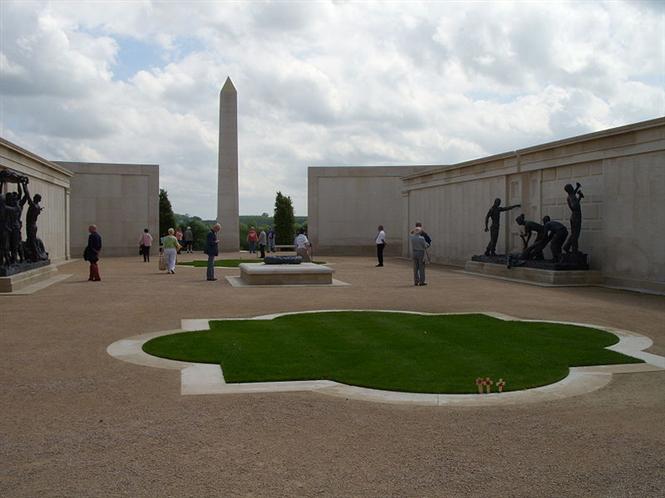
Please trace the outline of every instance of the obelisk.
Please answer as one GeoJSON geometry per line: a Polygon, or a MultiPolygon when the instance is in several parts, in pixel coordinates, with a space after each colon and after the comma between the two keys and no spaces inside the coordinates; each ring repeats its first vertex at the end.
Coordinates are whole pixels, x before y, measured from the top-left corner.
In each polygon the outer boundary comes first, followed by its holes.
{"type": "Polygon", "coordinates": [[[217,220],[222,226],[220,248],[222,252],[234,252],[240,250],[239,238],[238,150],[237,125],[237,91],[229,77],[221,89],[220,96],[219,149],[218,154],[218,201],[217,220]]]}

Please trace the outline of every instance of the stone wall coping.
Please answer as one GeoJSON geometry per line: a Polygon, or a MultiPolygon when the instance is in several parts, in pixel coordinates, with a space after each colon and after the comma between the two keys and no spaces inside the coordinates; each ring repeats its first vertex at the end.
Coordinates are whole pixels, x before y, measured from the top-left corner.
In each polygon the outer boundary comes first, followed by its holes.
{"type": "Polygon", "coordinates": [[[419,178],[425,175],[434,175],[443,172],[467,167],[475,165],[514,158],[518,161],[522,156],[551,149],[623,134],[626,133],[665,126],[665,117],[663,117],[599,131],[546,143],[475,159],[454,164],[435,167],[425,172],[418,172],[401,177],[404,181],[419,178]]]}
{"type": "Polygon", "coordinates": [[[45,159],[1,137],[0,138],[0,144],[6,147],[43,165],[67,177],[72,177],[73,173],[67,169],[51,161],[45,159]]]}

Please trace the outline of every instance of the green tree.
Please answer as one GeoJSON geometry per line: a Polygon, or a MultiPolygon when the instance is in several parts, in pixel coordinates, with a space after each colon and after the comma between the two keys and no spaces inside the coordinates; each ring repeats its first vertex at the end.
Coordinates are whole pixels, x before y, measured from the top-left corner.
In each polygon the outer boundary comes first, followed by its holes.
{"type": "Polygon", "coordinates": [[[294,235],[294,212],[291,198],[282,194],[281,192],[277,192],[275,203],[274,216],[274,227],[276,234],[276,244],[281,245],[288,245],[293,243],[294,235]]]}
{"type": "Polygon", "coordinates": [[[164,236],[169,228],[175,228],[176,222],[174,213],[170,201],[169,202],[167,191],[164,189],[160,189],[159,198],[159,236],[164,236]]]}

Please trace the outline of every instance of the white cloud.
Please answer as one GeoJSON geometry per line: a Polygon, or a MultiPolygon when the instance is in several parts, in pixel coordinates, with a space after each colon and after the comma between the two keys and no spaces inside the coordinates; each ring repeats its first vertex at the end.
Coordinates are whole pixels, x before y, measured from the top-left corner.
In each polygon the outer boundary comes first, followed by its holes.
{"type": "Polygon", "coordinates": [[[48,158],[63,160],[160,163],[161,185],[167,188],[176,211],[215,217],[219,89],[230,74],[238,90],[241,213],[271,211],[277,189],[293,197],[298,215],[306,211],[306,167],[312,165],[446,164],[665,115],[665,10],[650,2],[563,3],[487,2],[360,3],[355,2],[2,2],[1,96],[3,113],[0,134],[48,158]],[[129,73],[121,68],[128,56],[134,63],[128,77],[120,81],[117,75],[129,73]],[[147,47],[146,54],[136,53],[136,47],[147,47]]]}

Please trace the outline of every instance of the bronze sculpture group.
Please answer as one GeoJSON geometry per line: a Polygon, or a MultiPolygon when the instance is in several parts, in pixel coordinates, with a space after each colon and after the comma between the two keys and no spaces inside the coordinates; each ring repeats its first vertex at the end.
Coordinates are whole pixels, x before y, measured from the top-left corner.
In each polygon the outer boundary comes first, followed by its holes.
{"type": "Polygon", "coordinates": [[[41,240],[37,236],[37,220],[43,209],[40,205],[41,197],[38,193],[31,198],[29,190],[29,178],[12,170],[7,169],[0,171],[0,274],[7,275],[35,267],[30,263],[48,263],[48,255],[41,240]],[[28,205],[26,216],[26,239],[22,240],[22,214],[26,204],[28,205]],[[4,193],[5,186],[16,185],[17,190],[4,193]]]}
{"type": "Polygon", "coordinates": [[[588,269],[587,255],[579,251],[578,245],[582,222],[581,201],[584,197],[579,183],[574,187],[570,184],[565,185],[564,189],[567,194],[567,204],[571,212],[570,221],[570,233],[563,223],[553,220],[548,216],[543,217],[542,223],[526,219],[525,214],[520,214],[514,221],[523,228],[523,232],[520,236],[523,242],[522,252],[505,256],[497,256],[496,251],[496,244],[498,239],[501,213],[522,206],[518,204],[506,207],[501,207],[501,200],[497,198],[487,213],[485,220],[485,231],[488,231],[488,220],[493,221],[490,230],[490,240],[485,252],[484,256],[474,256],[473,260],[500,263],[507,263],[509,267],[525,265],[554,269],[588,269]],[[545,261],[544,250],[549,245],[552,255],[552,260],[545,261]]]}

